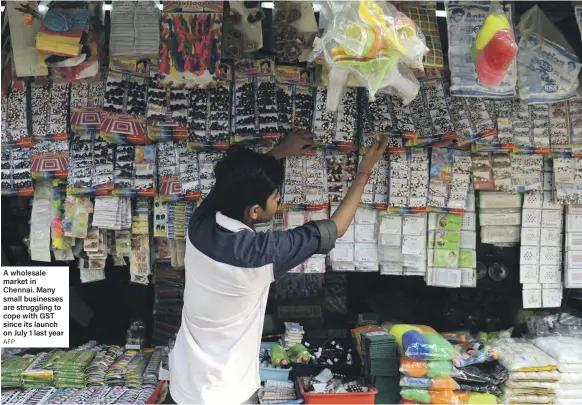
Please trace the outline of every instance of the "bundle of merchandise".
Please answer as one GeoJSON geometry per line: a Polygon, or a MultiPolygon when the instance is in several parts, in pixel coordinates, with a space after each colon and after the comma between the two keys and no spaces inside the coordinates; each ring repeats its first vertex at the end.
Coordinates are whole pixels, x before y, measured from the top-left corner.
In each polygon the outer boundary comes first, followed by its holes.
{"type": "Polygon", "coordinates": [[[521,17],[518,28],[520,36],[519,49],[517,56],[518,81],[519,95],[521,99],[529,103],[550,103],[569,99],[576,96],[579,82],[578,77],[582,64],[571,46],[561,32],[550,20],[538,6],[534,6],[521,17]],[[535,68],[544,65],[543,69],[535,68]]]}
{"type": "Polygon", "coordinates": [[[34,388],[38,388],[52,386],[53,384],[53,370],[49,370],[45,368],[53,354],[43,352],[38,354],[37,354],[34,360],[28,368],[22,373],[23,377],[23,389],[34,388]]]}
{"type": "Polygon", "coordinates": [[[522,339],[513,339],[505,338],[496,343],[500,358],[499,362],[509,371],[509,377],[504,386],[504,403],[554,403],[560,373],[556,372],[558,362],[533,344],[522,339]]]}
{"type": "Polygon", "coordinates": [[[166,261],[156,261],[154,272],[155,286],[154,319],[154,329],[152,337],[153,344],[167,344],[168,340],[174,336],[178,330],[181,324],[181,314],[183,303],[184,277],[184,270],[174,268],[166,261]]]}
{"type": "Polygon", "coordinates": [[[566,239],[565,248],[566,248],[564,260],[565,266],[564,286],[567,288],[582,288],[582,233],[579,233],[582,228],[582,205],[568,205],[566,213],[566,239]]]}
{"type": "Polygon", "coordinates": [[[361,86],[367,87],[372,101],[380,90],[386,91],[399,97],[407,104],[417,96],[419,89],[419,84],[411,69],[423,70],[423,57],[429,50],[426,46],[423,34],[413,21],[390,4],[370,0],[338,5],[327,5],[321,10],[330,23],[321,37],[314,40],[314,48],[311,58],[322,58],[330,69],[327,100],[327,110],[336,112],[350,75],[354,76],[361,86]]]}
{"type": "Polygon", "coordinates": [[[378,393],[375,400],[379,403],[397,403],[399,399],[398,366],[398,358],[395,337],[387,332],[384,328],[368,325],[351,330],[351,333],[358,343],[358,351],[360,352],[365,375],[369,384],[377,389],[378,393]]]}
{"type": "Polygon", "coordinates": [[[123,352],[123,349],[119,346],[107,346],[97,353],[92,361],[86,369],[86,382],[88,387],[98,387],[104,385],[105,381],[105,377],[108,369],[123,352]]]}
{"type": "Polygon", "coordinates": [[[353,365],[352,348],[348,347],[340,342],[333,339],[325,341],[324,343],[317,343],[306,340],[303,345],[306,347],[311,355],[310,363],[330,366],[339,365],[345,365],[349,366],[353,365]]]}
{"type": "MultiPolygon", "coordinates": [[[[456,361],[459,366],[467,365],[472,362],[462,355],[463,349],[454,347],[449,341],[429,327],[399,324],[393,326],[389,332],[394,333],[401,355],[399,371],[403,374],[400,381],[401,389],[400,394],[404,400],[420,403],[488,403],[495,404],[498,400],[496,396],[499,392],[492,377],[493,371],[482,371],[474,365],[466,366],[467,372],[462,368],[457,370],[452,363],[456,361]],[[458,382],[452,377],[458,377],[458,382]]],[[[474,361],[481,361],[483,356],[475,356],[474,361]]],[[[490,355],[488,349],[481,352],[486,356],[490,355]]]]}
{"type": "Polygon", "coordinates": [[[563,405],[568,404],[574,404],[580,401],[582,397],[582,336],[557,336],[542,336],[532,339],[532,343],[555,359],[557,363],[558,372],[554,371],[550,372],[557,380],[555,391],[555,403],[563,405]]]}
{"type": "Polygon", "coordinates": [[[303,340],[304,330],[300,324],[291,322],[285,322],[285,333],[283,337],[280,342],[281,344],[286,350],[291,348],[297,344],[301,344],[303,340]]]}
{"type": "Polygon", "coordinates": [[[287,403],[290,401],[294,401],[297,399],[297,395],[294,381],[286,381],[266,380],[263,384],[259,391],[258,395],[261,403],[266,404],[287,403]]]}
{"type": "Polygon", "coordinates": [[[563,206],[557,201],[553,199],[551,192],[529,191],[524,194],[524,198],[522,214],[520,271],[520,281],[523,286],[523,308],[548,308],[559,307],[562,302],[562,273],[561,269],[562,257],[562,232],[563,206]]]}
{"type": "Polygon", "coordinates": [[[55,404],[72,403],[81,405],[86,404],[144,404],[156,398],[151,398],[154,393],[155,387],[150,386],[138,389],[120,387],[116,387],[98,386],[100,387],[84,388],[80,389],[72,388],[56,388],[52,387],[22,390],[15,390],[7,391],[2,393],[2,404],[8,404],[12,405],[23,404],[55,404]]]}
{"type": "MultiPolygon", "coordinates": [[[[54,385],[58,388],[83,388],[86,386],[85,371],[97,353],[95,350],[71,350],[73,351],[61,352],[57,352],[53,355],[55,358],[53,366],[54,374],[54,385]]],[[[52,364],[52,359],[48,361],[52,364]]]]}
{"type": "Polygon", "coordinates": [[[390,214],[386,212],[378,213],[379,220],[378,233],[377,237],[378,241],[378,258],[380,265],[380,273],[384,275],[418,275],[423,276],[426,272],[427,243],[426,228],[427,217],[426,213],[416,214],[390,214]]]}
{"type": "Polygon", "coordinates": [[[1,385],[2,389],[9,388],[19,388],[23,386],[23,372],[30,366],[34,359],[34,356],[26,357],[6,357],[2,359],[1,368],[1,385]]]}
{"type": "MultiPolygon", "coordinates": [[[[331,370],[326,368],[316,376],[304,377],[299,377],[298,380],[299,391],[304,398],[314,395],[321,401],[338,401],[342,397],[334,396],[335,400],[333,399],[324,400],[325,394],[346,394],[345,402],[352,398],[347,394],[360,394],[367,393],[373,396],[379,392],[376,389],[365,384],[362,377],[358,377],[348,376],[340,374],[334,374],[331,370]]],[[[351,399],[355,402],[347,402],[350,403],[356,403],[357,399],[351,399]]],[[[372,401],[363,403],[370,403],[374,402],[372,398],[372,401]]],[[[365,395],[358,395],[359,398],[365,395]]],[[[363,397],[361,400],[364,401],[363,397]]]]}
{"type": "Polygon", "coordinates": [[[521,194],[516,193],[498,192],[479,192],[479,221],[481,228],[481,242],[491,244],[505,246],[514,244],[520,242],[521,222],[521,194]]]}

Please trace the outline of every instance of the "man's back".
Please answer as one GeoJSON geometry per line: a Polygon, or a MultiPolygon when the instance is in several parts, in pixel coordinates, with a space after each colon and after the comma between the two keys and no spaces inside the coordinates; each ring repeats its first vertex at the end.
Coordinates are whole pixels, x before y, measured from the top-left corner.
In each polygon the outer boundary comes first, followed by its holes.
{"type": "Polygon", "coordinates": [[[253,258],[238,250],[245,245],[240,243],[242,237],[252,237],[253,231],[240,222],[217,213],[202,218],[190,228],[185,258],[186,268],[186,281],[181,327],[170,359],[171,377],[170,387],[173,399],[178,403],[243,403],[259,388],[258,367],[258,355],[269,286],[273,278],[272,264],[253,267],[253,258]]]}

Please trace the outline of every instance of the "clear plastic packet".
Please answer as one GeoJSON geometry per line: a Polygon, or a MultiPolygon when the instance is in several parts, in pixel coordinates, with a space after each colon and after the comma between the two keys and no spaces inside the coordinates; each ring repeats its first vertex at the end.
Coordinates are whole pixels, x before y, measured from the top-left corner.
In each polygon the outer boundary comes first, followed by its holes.
{"type": "Polygon", "coordinates": [[[557,368],[558,362],[533,344],[523,339],[501,339],[496,345],[500,353],[500,358],[499,362],[510,371],[550,371],[557,368]]]}
{"type": "Polygon", "coordinates": [[[472,392],[482,393],[486,393],[498,396],[502,394],[501,389],[497,385],[489,383],[476,383],[462,382],[458,384],[460,390],[472,392]]]}
{"type": "Polygon", "coordinates": [[[526,12],[521,18],[518,28],[520,38],[517,59],[519,97],[527,103],[551,103],[576,97],[579,83],[578,76],[582,67],[582,63],[562,33],[547,17],[537,5],[526,12]]]}
{"type": "Polygon", "coordinates": [[[403,399],[411,401],[415,401],[416,403],[433,404],[451,404],[458,403],[456,399],[455,393],[451,390],[432,390],[421,388],[410,388],[406,387],[401,389],[400,394],[403,399]]]}
{"type": "Polygon", "coordinates": [[[582,338],[578,337],[560,336],[548,336],[546,337],[537,337],[532,340],[532,343],[537,347],[552,357],[559,362],[559,365],[563,363],[570,364],[578,364],[582,365],[582,338]]]}
{"type": "Polygon", "coordinates": [[[402,376],[400,380],[400,386],[404,387],[423,388],[438,390],[456,390],[460,389],[460,385],[451,377],[437,377],[433,378],[423,377],[418,377],[402,376]]]}
{"type": "Polygon", "coordinates": [[[403,324],[397,324],[390,329],[390,333],[396,336],[397,343],[400,351],[406,356],[414,360],[451,360],[455,358],[455,353],[452,345],[432,328],[422,325],[418,326],[403,324]]]}
{"type": "Polygon", "coordinates": [[[451,376],[456,377],[460,372],[454,367],[450,361],[441,361],[433,360],[429,361],[423,360],[413,360],[404,356],[400,356],[400,365],[399,372],[406,376],[417,377],[428,377],[430,378],[451,376]]]}
{"type": "Polygon", "coordinates": [[[456,381],[461,382],[476,383],[500,385],[509,378],[509,371],[497,362],[492,362],[490,363],[477,364],[454,370],[457,372],[453,375],[456,381]]]}
{"type": "Polygon", "coordinates": [[[423,69],[423,55],[428,52],[423,34],[413,21],[389,3],[372,0],[363,0],[356,2],[323,1],[319,5],[321,11],[330,23],[321,37],[315,39],[311,60],[321,58],[330,68],[327,104],[328,111],[336,111],[350,75],[356,78],[361,85],[368,88],[370,100],[374,101],[376,93],[385,92],[402,98],[406,105],[418,94],[419,84],[410,69],[423,69]]]}
{"type": "Polygon", "coordinates": [[[486,87],[495,87],[499,86],[505,77],[516,55],[518,48],[514,36],[512,26],[499,2],[493,1],[490,6],[488,14],[476,37],[471,48],[471,54],[480,83],[486,87]]]}

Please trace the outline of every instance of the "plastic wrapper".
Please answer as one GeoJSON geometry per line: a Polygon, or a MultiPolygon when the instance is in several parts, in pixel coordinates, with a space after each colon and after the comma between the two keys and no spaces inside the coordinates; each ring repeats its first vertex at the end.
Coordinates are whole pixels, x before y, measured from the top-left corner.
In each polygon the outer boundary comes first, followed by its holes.
{"type": "Polygon", "coordinates": [[[420,388],[424,388],[438,390],[457,390],[461,388],[457,382],[453,378],[449,377],[437,377],[433,378],[419,377],[415,377],[403,376],[400,380],[400,386],[405,387],[420,388]]]}
{"type": "Polygon", "coordinates": [[[329,1],[318,4],[329,23],[322,37],[315,40],[311,59],[322,58],[330,69],[327,103],[327,110],[336,111],[350,75],[356,78],[358,82],[369,90],[369,98],[373,101],[377,92],[386,92],[401,98],[406,105],[415,98],[420,85],[410,69],[423,69],[423,55],[428,52],[423,34],[413,21],[389,3],[370,0],[362,0],[350,2],[329,1]]]}
{"type": "Polygon", "coordinates": [[[509,378],[509,371],[497,362],[493,362],[491,363],[487,363],[468,366],[461,369],[455,369],[456,371],[454,378],[459,382],[478,383],[500,385],[509,378]]]}
{"type": "Polygon", "coordinates": [[[497,343],[497,347],[500,353],[500,358],[499,362],[510,371],[550,371],[556,369],[558,362],[554,359],[531,343],[521,339],[503,339],[497,343]]]}
{"type": "Polygon", "coordinates": [[[459,375],[458,370],[454,368],[450,361],[441,361],[433,360],[429,361],[423,360],[414,360],[401,355],[400,360],[400,366],[399,370],[403,375],[413,377],[430,377],[428,378],[455,376],[459,375]]]}
{"type": "Polygon", "coordinates": [[[481,393],[486,393],[498,396],[502,394],[501,389],[497,385],[489,383],[484,384],[478,383],[471,383],[465,382],[463,383],[459,383],[459,389],[465,391],[481,393]]]}
{"type": "Polygon", "coordinates": [[[528,103],[551,103],[571,98],[576,96],[579,83],[578,77],[582,64],[562,33],[557,28],[546,16],[540,8],[536,5],[522,15],[518,28],[520,37],[519,46],[519,51],[517,56],[518,86],[520,98],[528,103]]]}
{"type": "Polygon", "coordinates": [[[412,388],[405,388],[401,389],[401,396],[404,400],[411,401],[416,403],[445,404],[498,404],[499,400],[495,395],[488,393],[482,393],[456,390],[458,391],[444,390],[431,390],[412,388]]]}
{"type": "Polygon", "coordinates": [[[423,325],[418,326],[403,324],[396,324],[389,330],[396,338],[399,349],[405,356],[415,360],[452,360],[456,356],[452,345],[432,328],[423,325]]]}
{"type": "Polygon", "coordinates": [[[477,35],[476,39],[471,48],[471,54],[480,83],[486,87],[496,87],[501,84],[514,59],[518,49],[514,36],[511,24],[499,2],[493,1],[490,6],[489,12],[477,35]]]}
{"type": "Polygon", "coordinates": [[[287,353],[292,362],[299,363],[308,363],[311,358],[311,354],[305,346],[301,344],[295,344],[287,353]]]}
{"type": "Polygon", "coordinates": [[[272,364],[275,366],[285,366],[289,364],[289,357],[288,357],[286,352],[285,351],[280,345],[275,344],[273,345],[272,345],[269,351],[271,358],[272,364]]]}
{"type": "Polygon", "coordinates": [[[533,339],[532,341],[534,345],[545,352],[558,361],[558,369],[562,363],[573,364],[580,364],[582,367],[582,338],[578,337],[558,336],[550,336],[546,337],[538,337],[533,339]]]}
{"type": "Polygon", "coordinates": [[[477,364],[497,360],[498,358],[498,352],[494,347],[487,345],[483,345],[482,342],[476,342],[466,345],[455,345],[454,349],[457,354],[456,358],[452,360],[455,367],[465,367],[473,364],[477,364]]]}

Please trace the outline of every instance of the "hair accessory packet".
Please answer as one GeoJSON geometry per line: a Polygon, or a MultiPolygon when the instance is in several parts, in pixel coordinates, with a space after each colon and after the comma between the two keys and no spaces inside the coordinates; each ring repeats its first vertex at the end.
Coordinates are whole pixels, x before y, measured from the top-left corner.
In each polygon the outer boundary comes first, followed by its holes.
{"type": "Polygon", "coordinates": [[[419,84],[411,69],[423,70],[423,57],[428,51],[423,34],[413,21],[404,14],[400,12],[390,3],[371,0],[361,0],[352,2],[328,1],[320,5],[321,10],[330,22],[322,37],[314,39],[314,49],[310,59],[321,58],[330,68],[327,104],[327,110],[336,112],[350,75],[354,76],[360,84],[368,89],[372,102],[378,92],[384,92],[401,97],[406,105],[415,98],[419,90],[419,84]]]}
{"type": "Polygon", "coordinates": [[[396,337],[397,343],[400,350],[405,356],[415,360],[437,360],[450,361],[455,358],[455,353],[452,345],[444,338],[433,329],[427,326],[422,325],[418,326],[403,324],[396,324],[390,329],[390,333],[396,337]]]}

